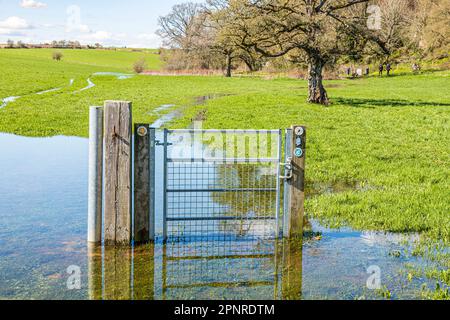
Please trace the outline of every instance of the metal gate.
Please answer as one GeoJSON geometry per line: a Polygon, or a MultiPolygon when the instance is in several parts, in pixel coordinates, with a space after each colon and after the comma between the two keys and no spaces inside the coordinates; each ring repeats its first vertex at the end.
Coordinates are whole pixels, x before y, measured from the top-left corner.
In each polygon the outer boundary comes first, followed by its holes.
{"type": "Polygon", "coordinates": [[[163,146],[163,240],[179,241],[230,240],[256,238],[277,238],[280,232],[280,211],[281,185],[280,181],[282,148],[282,130],[212,130],[189,129],[185,130],[163,130],[163,141],[157,141],[156,145],[163,146]]]}

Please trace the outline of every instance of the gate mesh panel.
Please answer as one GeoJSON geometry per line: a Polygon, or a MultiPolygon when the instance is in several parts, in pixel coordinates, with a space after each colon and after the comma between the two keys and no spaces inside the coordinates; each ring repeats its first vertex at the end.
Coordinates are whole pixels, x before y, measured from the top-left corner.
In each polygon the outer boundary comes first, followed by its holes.
{"type": "MultiPolygon", "coordinates": [[[[279,153],[273,150],[279,150],[280,133],[271,133],[269,139],[273,146],[267,148],[267,142],[263,145],[275,156],[268,158],[248,158],[248,148],[239,153],[236,147],[231,153],[224,148],[223,155],[232,153],[237,158],[216,157],[208,160],[205,156],[206,146],[186,137],[186,131],[179,135],[176,131],[166,132],[165,141],[168,155],[166,159],[165,209],[166,239],[176,241],[194,241],[199,239],[220,240],[247,238],[274,238],[277,233],[277,221],[279,206],[279,153]],[[189,151],[187,156],[177,157],[175,150],[189,151]]],[[[254,141],[263,141],[258,136],[259,132],[254,130],[254,141]]],[[[267,136],[266,131],[261,134],[267,136]]]]}

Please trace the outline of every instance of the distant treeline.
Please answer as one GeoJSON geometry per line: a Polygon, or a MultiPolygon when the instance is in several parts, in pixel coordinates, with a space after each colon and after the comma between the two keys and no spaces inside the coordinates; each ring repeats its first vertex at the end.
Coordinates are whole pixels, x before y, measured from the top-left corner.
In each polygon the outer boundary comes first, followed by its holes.
{"type": "Polygon", "coordinates": [[[8,40],[6,44],[1,46],[7,49],[28,49],[44,48],[67,49],[105,49],[100,43],[98,43],[91,45],[83,45],[78,41],[66,41],[68,40],[52,41],[51,43],[35,44],[28,44],[21,41],[14,42],[13,40],[8,40]]]}

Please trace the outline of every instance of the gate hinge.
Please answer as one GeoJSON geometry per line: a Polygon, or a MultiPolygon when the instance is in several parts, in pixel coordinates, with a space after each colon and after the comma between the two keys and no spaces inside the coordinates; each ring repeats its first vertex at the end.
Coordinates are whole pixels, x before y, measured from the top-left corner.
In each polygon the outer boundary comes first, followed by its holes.
{"type": "Polygon", "coordinates": [[[280,176],[280,179],[288,180],[292,179],[293,175],[293,173],[292,159],[291,157],[287,158],[287,163],[282,163],[279,165],[284,166],[287,175],[283,176],[280,176]]]}

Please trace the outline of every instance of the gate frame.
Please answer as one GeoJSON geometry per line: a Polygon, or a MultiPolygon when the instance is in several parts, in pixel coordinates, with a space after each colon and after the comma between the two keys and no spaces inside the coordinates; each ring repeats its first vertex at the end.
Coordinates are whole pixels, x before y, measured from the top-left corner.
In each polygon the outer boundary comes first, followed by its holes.
{"type": "MultiPolygon", "coordinates": [[[[137,244],[155,241],[155,194],[154,177],[155,149],[156,145],[162,145],[155,138],[156,128],[151,128],[149,124],[135,124],[135,146],[142,137],[147,140],[144,145],[149,152],[144,158],[144,169],[149,171],[148,179],[139,175],[136,169],[139,165],[140,154],[136,147],[134,151],[134,174],[135,178],[134,187],[131,182],[133,173],[131,168],[132,164],[133,143],[131,130],[132,126],[131,102],[119,101],[106,101],[104,107],[104,130],[101,130],[101,107],[93,108],[90,123],[90,139],[89,194],[90,204],[88,214],[88,243],[101,244],[100,237],[102,228],[101,209],[103,203],[105,210],[103,216],[105,223],[105,231],[104,239],[105,245],[133,245],[133,239],[137,244]],[[136,195],[139,191],[141,196],[148,196],[148,205],[141,206],[136,195]],[[105,138],[105,151],[101,160],[101,143],[105,138]],[[131,212],[133,186],[135,195],[134,202],[134,213],[131,212]],[[139,127],[144,127],[147,132],[139,135],[139,127]],[[103,202],[100,196],[105,189],[105,198],[103,202]],[[100,178],[103,171],[105,175],[105,182],[100,178]],[[146,221],[148,217],[148,232],[145,231],[146,221]],[[136,221],[144,221],[144,224],[136,224],[136,221]],[[132,216],[135,222],[132,230],[132,216]],[[117,162],[117,166],[112,166],[113,161],[117,162]],[[150,166],[146,168],[147,161],[150,166]],[[119,162],[125,165],[120,166],[119,162]]],[[[305,185],[306,127],[293,125],[291,129],[286,130],[285,163],[281,163],[282,151],[281,143],[279,143],[278,160],[278,166],[276,217],[276,234],[289,238],[302,238],[303,232],[305,185]],[[280,230],[281,179],[285,180],[284,184],[282,228],[280,230]],[[282,164],[285,166],[285,176],[280,176],[282,164]]],[[[168,129],[164,129],[164,220],[167,218],[167,146],[168,129]]],[[[254,132],[263,130],[229,130],[236,133],[241,132],[254,132]]],[[[167,236],[167,224],[164,222],[164,235],[167,236]]],[[[211,132],[223,132],[228,130],[207,130],[211,132]]],[[[282,129],[278,137],[282,141],[282,129]]]]}
{"type": "MultiPolygon", "coordinates": [[[[163,242],[165,243],[168,239],[168,223],[170,220],[168,217],[168,164],[169,160],[174,160],[168,158],[168,148],[171,144],[169,142],[168,137],[170,133],[178,133],[185,132],[194,135],[201,133],[225,133],[229,132],[237,134],[241,133],[254,134],[266,133],[277,134],[277,153],[276,158],[237,159],[229,158],[234,160],[234,163],[239,163],[264,162],[276,164],[277,169],[276,172],[276,188],[272,191],[276,192],[275,217],[266,219],[267,220],[275,220],[275,238],[277,239],[283,236],[283,220],[280,225],[281,201],[281,180],[282,152],[283,138],[282,129],[272,130],[266,130],[262,129],[258,130],[236,130],[233,129],[229,130],[205,129],[198,130],[196,129],[174,129],[176,130],[163,129],[163,143],[157,144],[154,146],[163,146],[164,149],[163,154],[163,198],[163,242]]],[[[203,161],[206,159],[191,159],[192,162],[203,161]]],[[[227,158],[222,159],[226,162],[227,158]]],[[[231,218],[228,220],[235,220],[231,218]]],[[[206,217],[204,220],[208,220],[206,217]]]]}

